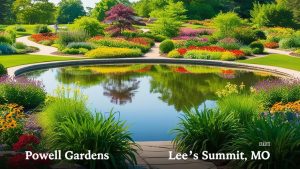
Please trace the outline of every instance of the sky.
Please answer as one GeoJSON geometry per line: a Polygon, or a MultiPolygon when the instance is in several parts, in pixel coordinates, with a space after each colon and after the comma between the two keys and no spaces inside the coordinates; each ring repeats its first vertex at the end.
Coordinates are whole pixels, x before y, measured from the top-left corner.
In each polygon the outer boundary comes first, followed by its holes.
{"type": "MultiPolygon", "coordinates": [[[[86,7],[95,7],[95,3],[99,2],[101,0],[82,0],[83,6],[86,7]]],[[[56,4],[60,2],[62,0],[49,0],[50,2],[54,2],[56,4]]],[[[132,2],[136,1],[138,0],[129,0],[132,2]]]]}

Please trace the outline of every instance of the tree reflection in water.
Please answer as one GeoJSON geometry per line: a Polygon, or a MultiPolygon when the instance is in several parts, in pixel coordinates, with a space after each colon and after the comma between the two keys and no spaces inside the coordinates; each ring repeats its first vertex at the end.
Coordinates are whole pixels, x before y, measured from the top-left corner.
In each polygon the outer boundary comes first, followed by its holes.
{"type": "Polygon", "coordinates": [[[129,76],[119,75],[113,75],[104,82],[103,85],[104,90],[103,95],[111,98],[111,102],[115,104],[122,105],[123,105],[129,102],[130,104],[132,101],[132,99],[137,91],[138,90],[140,81],[134,78],[130,78],[129,76]]]}

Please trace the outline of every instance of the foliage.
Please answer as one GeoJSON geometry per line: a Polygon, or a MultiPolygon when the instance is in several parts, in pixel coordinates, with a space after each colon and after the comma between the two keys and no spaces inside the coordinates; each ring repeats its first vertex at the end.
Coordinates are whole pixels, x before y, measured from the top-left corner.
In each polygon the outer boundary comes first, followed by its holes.
{"type": "Polygon", "coordinates": [[[12,46],[10,44],[4,43],[0,43],[0,56],[2,54],[3,55],[7,55],[16,53],[16,49],[12,46]]]}
{"type": "Polygon", "coordinates": [[[293,29],[289,28],[277,27],[273,27],[275,28],[267,28],[265,31],[267,36],[267,40],[271,42],[276,42],[278,43],[281,39],[288,38],[294,35],[295,33],[295,31],[293,29]]]}
{"type": "Polygon", "coordinates": [[[232,38],[225,38],[220,40],[219,40],[217,44],[216,45],[228,50],[240,49],[241,45],[236,39],[232,38]]]}
{"type": "Polygon", "coordinates": [[[101,35],[104,34],[103,30],[104,28],[97,19],[91,17],[85,16],[84,16],[77,19],[76,18],[73,25],[73,29],[81,29],[85,31],[91,36],[101,35]]]}
{"type": "Polygon", "coordinates": [[[276,0],[279,5],[281,5],[285,6],[290,10],[292,11],[294,15],[294,19],[299,22],[300,22],[300,13],[299,9],[300,7],[300,1],[298,0],[276,0]]]}
{"type": "Polygon", "coordinates": [[[69,43],[67,46],[67,48],[72,48],[76,49],[83,48],[90,50],[95,48],[96,47],[92,44],[87,42],[71,42],[73,43],[69,43]]]}
{"type": "Polygon", "coordinates": [[[253,5],[255,6],[251,12],[251,21],[259,26],[266,26],[273,27],[277,26],[288,27],[293,27],[295,24],[293,20],[293,12],[289,10],[286,6],[278,4],[273,3],[267,4],[261,4],[257,3],[253,5]]]}
{"type": "Polygon", "coordinates": [[[257,40],[258,39],[260,39],[257,36],[256,32],[252,29],[248,27],[243,27],[241,28],[235,29],[233,35],[234,39],[235,38],[242,43],[246,45],[247,45],[257,40]]]}
{"type": "Polygon", "coordinates": [[[15,38],[10,34],[6,32],[0,32],[0,43],[14,44],[13,43],[15,42],[15,38]]]}
{"type": "Polygon", "coordinates": [[[284,49],[288,49],[293,48],[300,47],[300,37],[291,37],[289,38],[281,39],[279,43],[279,47],[284,49]]]}
{"type": "Polygon", "coordinates": [[[25,116],[23,109],[24,108],[15,104],[6,104],[4,105],[0,105],[0,141],[2,144],[6,144],[9,146],[10,146],[18,140],[18,136],[21,135],[23,128],[24,124],[23,124],[25,116]]]}
{"type": "Polygon", "coordinates": [[[7,71],[5,67],[1,64],[0,65],[0,77],[3,75],[7,74],[7,71]]]}
{"type": "Polygon", "coordinates": [[[112,47],[100,47],[96,49],[90,51],[85,54],[87,57],[98,58],[114,58],[131,57],[138,57],[142,55],[141,51],[138,49],[119,48],[112,47]]]}
{"type": "Polygon", "coordinates": [[[57,16],[57,22],[60,23],[64,23],[64,24],[73,22],[75,19],[85,15],[86,13],[82,4],[81,0],[63,0],[58,3],[57,16]]]}
{"type": "Polygon", "coordinates": [[[66,48],[62,50],[62,53],[69,54],[84,54],[88,52],[89,50],[85,48],[66,48]]]}
{"type": "Polygon", "coordinates": [[[45,135],[47,144],[51,150],[55,150],[59,149],[65,152],[71,150],[77,153],[91,151],[91,153],[109,153],[109,159],[97,161],[90,160],[78,161],[77,162],[86,166],[92,169],[99,168],[120,168],[118,167],[126,168],[128,163],[132,164],[136,163],[135,155],[136,151],[136,145],[131,137],[131,134],[129,133],[125,123],[116,118],[116,113],[109,113],[108,116],[101,113],[95,113],[93,116],[92,112],[88,111],[85,105],[85,96],[82,96],[77,89],[72,95],[67,89],[59,89],[58,91],[57,98],[52,102],[45,106],[45,110],[40,117],[44,120],[47,116],[49,119],[41,121],[42,125],[46,127],[47,135],[45,135]]]}
{"type": "Polygon", "coordinates": [[[0,4],[0,23],[3,24],[11,24],[15,22],[15,14],[14,14],[12,9],[14,1],[15,0],[2,0],[0,4]]]}
{"type": "Polygon", "coordinates": [[[252,49],[250,47],[246,46],[242,46],[240,49],[245,55],[246,56],[251,56],[252,54],[252,49]]]}
{"type": "Polygon", "coordinates": [[[188,111],[182,115],[184,116],[180,120],[179,127],[174,130],[174,132],[176,135],[174,140],[173,140],[175,144],[177,149],[181,152],[188,152],[192,151],[194,153],[200,153],[203,151],[207,151],[213,153],[219,152],[228,142],[232,140],[235,135],[237,131],[237,126],[233,116],[220,113],[218,110],[208,109],[205,108],[203,111],[198,111],[197,109],[193,111],[188,111]]]}
{"type": "Polygon", "coordinates": [[[249,124],[244,126],[243,132],[239,133],[232,141],[231,145],[228,149],[232,152],[241,151],[239,152],[244,152],[247,158],[251,160],[251,151],[257,152],[262,151],[268,151],[271,155],[268,160],[261,160],[233,161],[233,165],[239,168],[246,168],[257,169],[261,168],[272,169],[286,169],[296,167],[295,165],[299,156],[298,152],[300,143],[299,136],[299,126],[293,121],[287,122],[287,116],[278,114],[274,116],[268,115],[249,122],[249,124]],[[271,143],[271,146],[261,146],[257,144],[266,140],[271,143]]]}
{"type": "Polygon", "coordinates": [[[201,50],[189,50],[184,56],[185,58],[200,59],[217,60],[234,60],[238,58],[233,54],[229,52],[217,52],[201,50]]]}
{"type": "Polygon", "coordinates": [[[182,56],[180,54],[177,50],[173,50],[169,52],[167,56],[171,58],[182,58],[182,56]]]}
{"type": "Polygon", "coordinates": [[[161,35],[154,34],[150,32],[143,33],[135,32],[128,31],[124,31],[122,34],[122,36],[124,36],[128,38],[141,37],[149,38],[155,40],[157,42],[161,42],[166,39],[166,37],[161,35]]]}
{"type": "Polygon", "coordinates": [[[229,13],[221,13],[216,16],[213,20],[213,23],[217,30],[216,35],[218,37],[222,38],[229,37],[233,37],[233,34],[234,30],[235,30],[241,26],[242,26],[242,20],[237,14],[232,12],[227,12],[229,13]]]}
{"type": "Polygon", "coordinates": [[[150,48],[150,45],[147,45],[147,46],[137,43],[120,38],[111,38],[99,37],[95,37],[90,40],[90,41],[95,44],[101,47],[102,46],[111,47],[124,48],[139,49],[143,52],[147,52],[150,48]]]}
{"type": "Polygon", "coordinates": [[[59,33],[58,43],[63,46],[67,46],[69,43],[76,42],[83,42],[87,40],[90,36],[86,31],[82,30],[75,30],[73,31],[64,31],[59,33]]]}
{"type": "Polygon", "coordinates": [[[264,42],[264,47],[274,49],[274,48],[278,48],[279,46],[279,44],[275,42],[266,42],[265,44],[264,42]]]}
{"type": "Polygon", "coordinates": [[[254,54],[262,54],[264,51],[264,46],[261,42],[257,41],[253,42],[248,46],[252,49],[252,50],[254,54]]]}
{"type": "MultiPolygon", "coordinates": [[[[189,39],[185,41],[184,46],[184,47],[188,48],[194,46],[201,47],[205,46],[209,46],[210,44],[207,38],[199,38],[195,39],[189,39]]],[[[182,47],[181,45],[180,47],[182,47]]]]}
{"type": "Polygon", "coordinates": [[[160,45],[159,47],[160,51],[160,52],[164,53],[168,53],[169,52],[175,48],[174,43],[170,40],[164,40],[160,45]]]}
{"type": "Polygon", "coordinates": [[[16,44],[15,42],[13,46],[17,49],[24,49],[28,46],[21,42],[16,42],[16,44]]]}
{"type": "Polygon", "coordinates": [[[96,18],[100,21],[103,21],[106,15],[104,14],[108,11],[114,6],[121,3],[122,4],[129,6],[128,5],[130,4],[128,0],[102,0],[98,2],[95,7],[91,12],[92,17],[96,18]]]}
{"type": "Polygon", "coordinates": [[[106,13],[106,17],[104,21],[109,23],[112,25],[106,30],[108,31],[114,36],[121,35],[121,33],[125,30],[132,30],[134,29],[132,25],[136,22],[135,21],[134,18],[135,14],[132,8],[126,6],[122,4],[119,4],[114,6],[107,12],[106,13]]]}
{"type": "Polygon", "coordinates": [[[13,10],[16,15],[17,21],[19,23],[33,24],[37,23],[44,24],[49,24],[54,22],[56,8],[55,10],[55,5],[47,0],[46,1],[42,1],[22,0],[16,0],[13,5],[13,10]]]}
{"type": "Polygon", "coordinates": [[[41,83],[41,82],[30,79],[29,79],[22,77],[14,78],[6,77],[2,77],[0,80],[0,104],[15,103],[19,105],[24,107],[26,109],[31,109],[35,108],[41,104],[42,103],[43,103],[46,97],[46,93],[41,83]]]}
{"type": "Polygon", "coordinates": [[[47,25],[36,25],[35,29],[35,33],[39,33],[37,34],[42,33],[50,33],[51,31],[48,27],[47,25]]]}

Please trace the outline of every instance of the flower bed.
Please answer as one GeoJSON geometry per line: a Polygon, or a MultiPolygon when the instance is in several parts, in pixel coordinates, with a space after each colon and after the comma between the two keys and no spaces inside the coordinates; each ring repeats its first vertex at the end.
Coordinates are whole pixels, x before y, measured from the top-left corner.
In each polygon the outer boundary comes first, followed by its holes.
{"type": "Polygon", "coordinates": [[[112,47],[101,47],[90,51],[85,54],[85,56],[95,58],[114,58],[131,57],[138,57],[142,55],[141,51],[138,49],[119,48],[112,47]]]}
{"type": "Polygon", "coordinates": [[[43,41],[54,41],[58,39],[58,36],[56,34],[52,33],[41,33],[39,34],[35,34],[31,35],[31,39],[38,43],[42,42],[43,41]]]}
{"type": "Polygon", "coordinates": [[[274,49],[279,47],[279,44],[276,42],[266,42],[265,44],[264,42],[264,47],[274,49]]]}
{"type": "Polygon", "coordinates": [[[300,100],[299,100],[295,102],[291,102],[284,104],[286,103],[279,102],[275,103],[271,108],[271,111],[269,112],[273,113],[280,112],[284,112],[288,111],[291,112],[300,113],[300,100]]]}

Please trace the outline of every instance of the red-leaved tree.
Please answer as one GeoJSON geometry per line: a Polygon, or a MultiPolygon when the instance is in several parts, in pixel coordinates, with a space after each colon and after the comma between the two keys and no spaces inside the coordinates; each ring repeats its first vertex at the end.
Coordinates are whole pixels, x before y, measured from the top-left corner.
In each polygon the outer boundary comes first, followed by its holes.
{"type": "Polygon", "coordinates": [[[107,28],[107,32],[108,30],[113,36],[117,36],[121,34],[124,30],[132,30],[134,29],[132,25],[135,23],[135,19],[134,18],[135,14],[132,8],[126,6],[122,4],[117,4],[108,11],[106,13],[106,17],[104,21],[111,24],[111,26],[107,28]]]}

